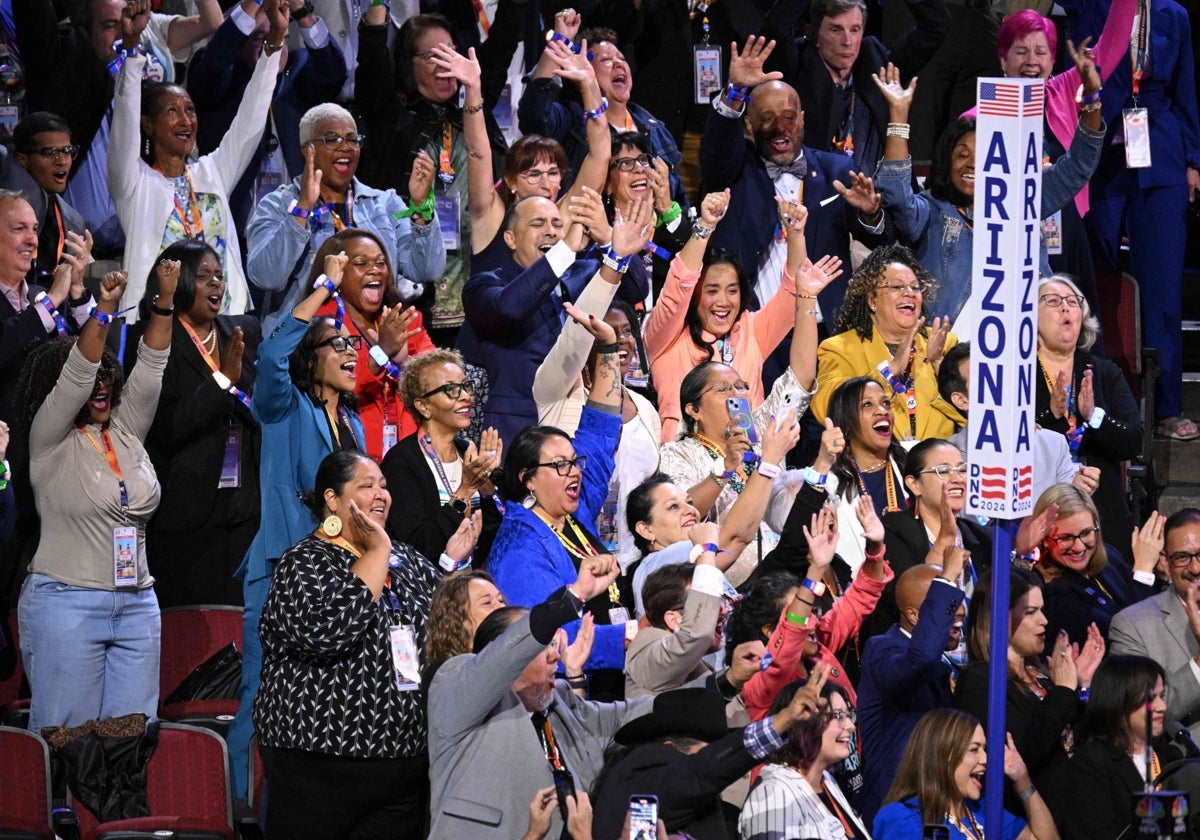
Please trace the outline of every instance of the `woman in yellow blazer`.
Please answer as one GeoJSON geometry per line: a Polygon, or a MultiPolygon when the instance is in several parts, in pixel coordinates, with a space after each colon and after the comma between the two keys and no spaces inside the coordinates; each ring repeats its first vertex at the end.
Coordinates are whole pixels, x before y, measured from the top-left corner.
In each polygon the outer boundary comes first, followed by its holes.
{"type": "Polygon", "coordinates": [[[840,383],[857,376],[869,376],[882,384],[886,393],[891,394],[895,425],[894,436],[908,447],[918,440],[949,437],[966,419],[938,394],[937,371],[945,351],[958,342],[945,319],[934,319],[931,328],[924,327],[929,304],[938,286],[907,247],[889,244],[873,251],[853,275],[836,322],[837,333],[820,344],[818,351],[818,388],[811,407],[818,421],[824,423],[829,398],[840,383]]]}

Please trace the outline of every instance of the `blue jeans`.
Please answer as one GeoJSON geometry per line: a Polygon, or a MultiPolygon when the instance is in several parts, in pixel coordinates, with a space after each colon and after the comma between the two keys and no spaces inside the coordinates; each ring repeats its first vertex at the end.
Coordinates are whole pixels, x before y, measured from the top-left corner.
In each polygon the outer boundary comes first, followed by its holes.
{"type": "Polygon", "coordinates": [[[94,720],[140,712],[155,718],[158,706],[161,620],[154,589],[108,591],[66,584],[36,572],[26,578],[20,594],[18,615],[21,649],[32,692],[30,730],[37,732],[48,726],[75,726],[94,720]]]}

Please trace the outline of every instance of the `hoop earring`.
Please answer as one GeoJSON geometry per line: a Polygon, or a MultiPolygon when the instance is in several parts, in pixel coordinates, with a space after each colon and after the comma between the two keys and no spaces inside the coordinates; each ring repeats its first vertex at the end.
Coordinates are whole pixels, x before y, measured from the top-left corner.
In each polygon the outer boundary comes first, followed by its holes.
{"type": "Polygon", "coordinates": [[[339,536],[343,529],[343,524],[341,518],[335,514],[331,514],[322,521],[321,528],[322,532],[327,536],[331,538],[339,536]]]}

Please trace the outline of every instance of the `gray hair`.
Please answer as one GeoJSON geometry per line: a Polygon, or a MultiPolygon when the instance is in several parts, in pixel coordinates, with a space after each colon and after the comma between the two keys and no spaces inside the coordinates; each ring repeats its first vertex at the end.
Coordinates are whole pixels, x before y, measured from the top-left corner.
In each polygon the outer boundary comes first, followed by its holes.
{"type": "Polygon", "coordinates": [[[299,139],[301,146],[311,143],[314,138],[316,127],[322,121],[335,119],[346,120],[357,127],[354,117],[347,109],[337,103],[328,102],[317,105],[309,109],[302,117],[299,124],[299,139]]]}
{"type": "Polygon", "coordinates": [[[1050,283],[1057,283],[1068,287],[1072,293],[1079,297],[1082,315],[1080,335],[1077,341],[1077,348],[1088,352],[1093,347],[1099,336],[1100,330],[1100,323],[1097,317],[1091,312],[1090,305],[1087,299],[1070,275],[1063,273],[1056,273],[1039,280],[1038,287],[1039,300],[1043,292],[1043,288],[1050,283]]]}
{"type": "Polygon", "coordinates": [[[4,188],[0,188],[0,204],[10,201],[24,201],[28,203],[28,199],[24,192],[17,190],[13,190],[4,188]]]}

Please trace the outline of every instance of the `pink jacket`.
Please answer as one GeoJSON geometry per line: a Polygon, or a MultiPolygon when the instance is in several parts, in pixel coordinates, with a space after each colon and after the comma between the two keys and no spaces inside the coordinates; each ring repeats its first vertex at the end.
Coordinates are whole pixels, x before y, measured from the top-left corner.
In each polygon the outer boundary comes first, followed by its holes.
{"type": "MultiPolygon", "coordinates": [[[[662,420],[662,443],[672,442],[677,438],[682,415],[679,399],[679,389],[683,379],[693,368],[709,359],[709,354],[694,344],[685,324],[685,318],[702,272],[689,270],[677,256],[672,262],[662,294],[645,321],[643,336],[654,384],[659,396],[659,414],[662,420]]],[[[752,409],[757,407],[766,399],[761,374],[763,362],[794,327],[795,280],[785,269],[780,290],[757,312],[743,312],[734,325],[730,335],[733,348],[733,366],[751,387],[749,398],[752,409]]],[[[717,338],[706,332],[701,335],[706,342],[713,342],[717,338]]]]}

